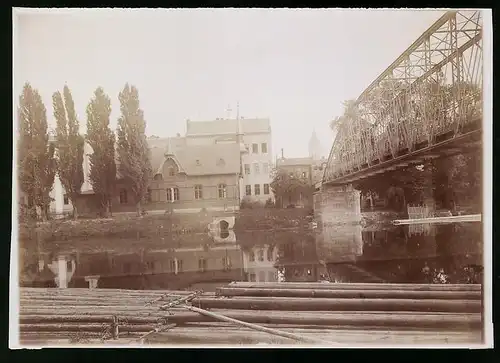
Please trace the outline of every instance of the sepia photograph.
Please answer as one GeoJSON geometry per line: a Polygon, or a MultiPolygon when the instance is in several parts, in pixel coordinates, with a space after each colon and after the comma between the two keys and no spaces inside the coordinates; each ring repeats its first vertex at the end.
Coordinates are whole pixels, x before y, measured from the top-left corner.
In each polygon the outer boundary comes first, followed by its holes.
{"type": "Polygon", "coordinates": [[[13,164],[9,345],[11,349],[137,347],[269,347],[492,348],[492,175],[492,13],[487,9],[225,8],[171,9],[13,8],[13,164]]]}

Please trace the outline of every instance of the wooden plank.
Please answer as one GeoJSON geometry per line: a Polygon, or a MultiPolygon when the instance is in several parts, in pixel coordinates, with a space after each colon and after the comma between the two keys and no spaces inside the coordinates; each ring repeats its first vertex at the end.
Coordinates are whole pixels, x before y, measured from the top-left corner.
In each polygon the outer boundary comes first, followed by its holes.
{"type": "Polygon", "coordinates": [[[476,214],[472,215],[455,216],[439,217],[421,218],[411,219],[407,219],[393,220],[393,224],[398,225],[426,224],[445,223],[451,223],[474,222],[481,222],[482,218],[482,214],[476,214]]]}

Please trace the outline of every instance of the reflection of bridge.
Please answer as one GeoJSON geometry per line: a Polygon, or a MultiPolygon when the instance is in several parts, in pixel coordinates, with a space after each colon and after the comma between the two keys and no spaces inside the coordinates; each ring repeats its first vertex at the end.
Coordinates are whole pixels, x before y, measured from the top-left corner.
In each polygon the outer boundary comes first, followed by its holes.
{"type": "Polygon", "coordinates": [[[331,150],[322,183],[333,185],[344,185],[358,180],[441,156],[465,152],[480,145],[482,114],[482,39],[481,11],[448,11],[400,56],[346,109],[346,114],[337,121],[337,135],[331,150]]]}
{"type": "Polygon", "coordinates": [[[481,144],[482,114],[482,31],[481,11],[448,11],[425,32],[374,81],[355,101],[347,103],[344,115],[333,122],[337,132],[324,173],[321,193],[315,194],[315,210],[329,220],[347,220],[355,222],[361,219],[359,207],[359,192],[353,189],[357,182],[375,175],[419,164],[431,159],[478,150],[481,144]]]}

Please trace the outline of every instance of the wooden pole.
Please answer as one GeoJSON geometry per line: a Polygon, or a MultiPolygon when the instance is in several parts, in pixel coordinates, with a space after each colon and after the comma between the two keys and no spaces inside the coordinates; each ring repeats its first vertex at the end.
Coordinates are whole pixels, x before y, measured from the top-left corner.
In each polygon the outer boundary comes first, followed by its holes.
{"type": "Polygon", "coordinates": [[[320,340],[298,335],[292,333],[280,331],[275,329],[264,327],[239,320],[231,318],[218,314],[199,308],[192,306],[184,305],[183,307],[189,310],[212,318],[218,320],[232,323],[249,328],[250,329],[267,333],[278,336],[289,338],[297,341],[315,344],[331,344],[331,342],[327,342],[320,340]]]}
{"type": "Polygon", "coordinates": [[[481,284],[407,284],[385,283],[321,283],[299,282],[278,282],[266,283],[244,282],[231,282],[227,287],[261,288],[288,289],[315,289],[350,290],[393,290],[416,291],[481,291],[481,284]]]}
{"type": "Polygon", "coordinates": [[[268,297],[291,297],[314,298],[355,298],[362,299],[366,298],[389,299],[428,299],[457,300],[481,300],[481,291],[421,291],[389,290],[365,290],[309,289],[247,288],[241,288],[223,287],[216,290],[217,295],[230,297],[241,296],[268,297]]]}
{"type": "Polygon", "coordinates": [[[481,311],[481,301],[477,300],[439,300],[435,299],[421,300],[399,299],[358,299],[308,298],[283,298],[239,297],[228,299],[210,298],[200,297],[192,300],[193,305],[206,309],[222,308],[254,310],[276,310],[299,311],[416,311],[439,312],[465,312],[476,313],[481,311]]]}

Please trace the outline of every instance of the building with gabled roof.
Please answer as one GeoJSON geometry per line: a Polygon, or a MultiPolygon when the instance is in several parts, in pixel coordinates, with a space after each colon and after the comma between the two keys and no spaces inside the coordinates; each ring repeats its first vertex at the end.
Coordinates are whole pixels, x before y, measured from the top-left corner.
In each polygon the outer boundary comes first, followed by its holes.
{"type": "Polygon", "coordinates": [[[270,185],[272,180],[271,175],[271,171],[273,163],[272,142],[272,134],[270,120],[267,118],[257,118],[249,119],[237,116],[235,119],[217,119],[209,121],[186,121],[186,142],[188,146],[203,145],[226,144],[232,144],[236,143],[240,144],[240,148],[245,151],[241,156],[242,178],[239,192],[243,199],[250,201],[256,201],[264,203],[269,199],[274,200],[270,185]]]}
{"type": "MultiPolygon", "coordinates": [[[[147,202],[145,206],[146,210],[153,210],[182,212],[217,211],[233,211],[239,209],[240,200],[239,187],[241,165],[240,160],[240,146],[236,143],[231,143],[200,145],[188,145],[184,137],[177,136],[170,138],[148,138],[152,171],[151,181],[148,190],[147,202]]],[[[112,211],[133,211],[135,207],[131,191],[123,181],[118,187],[118,199],[112,211]]]]}

